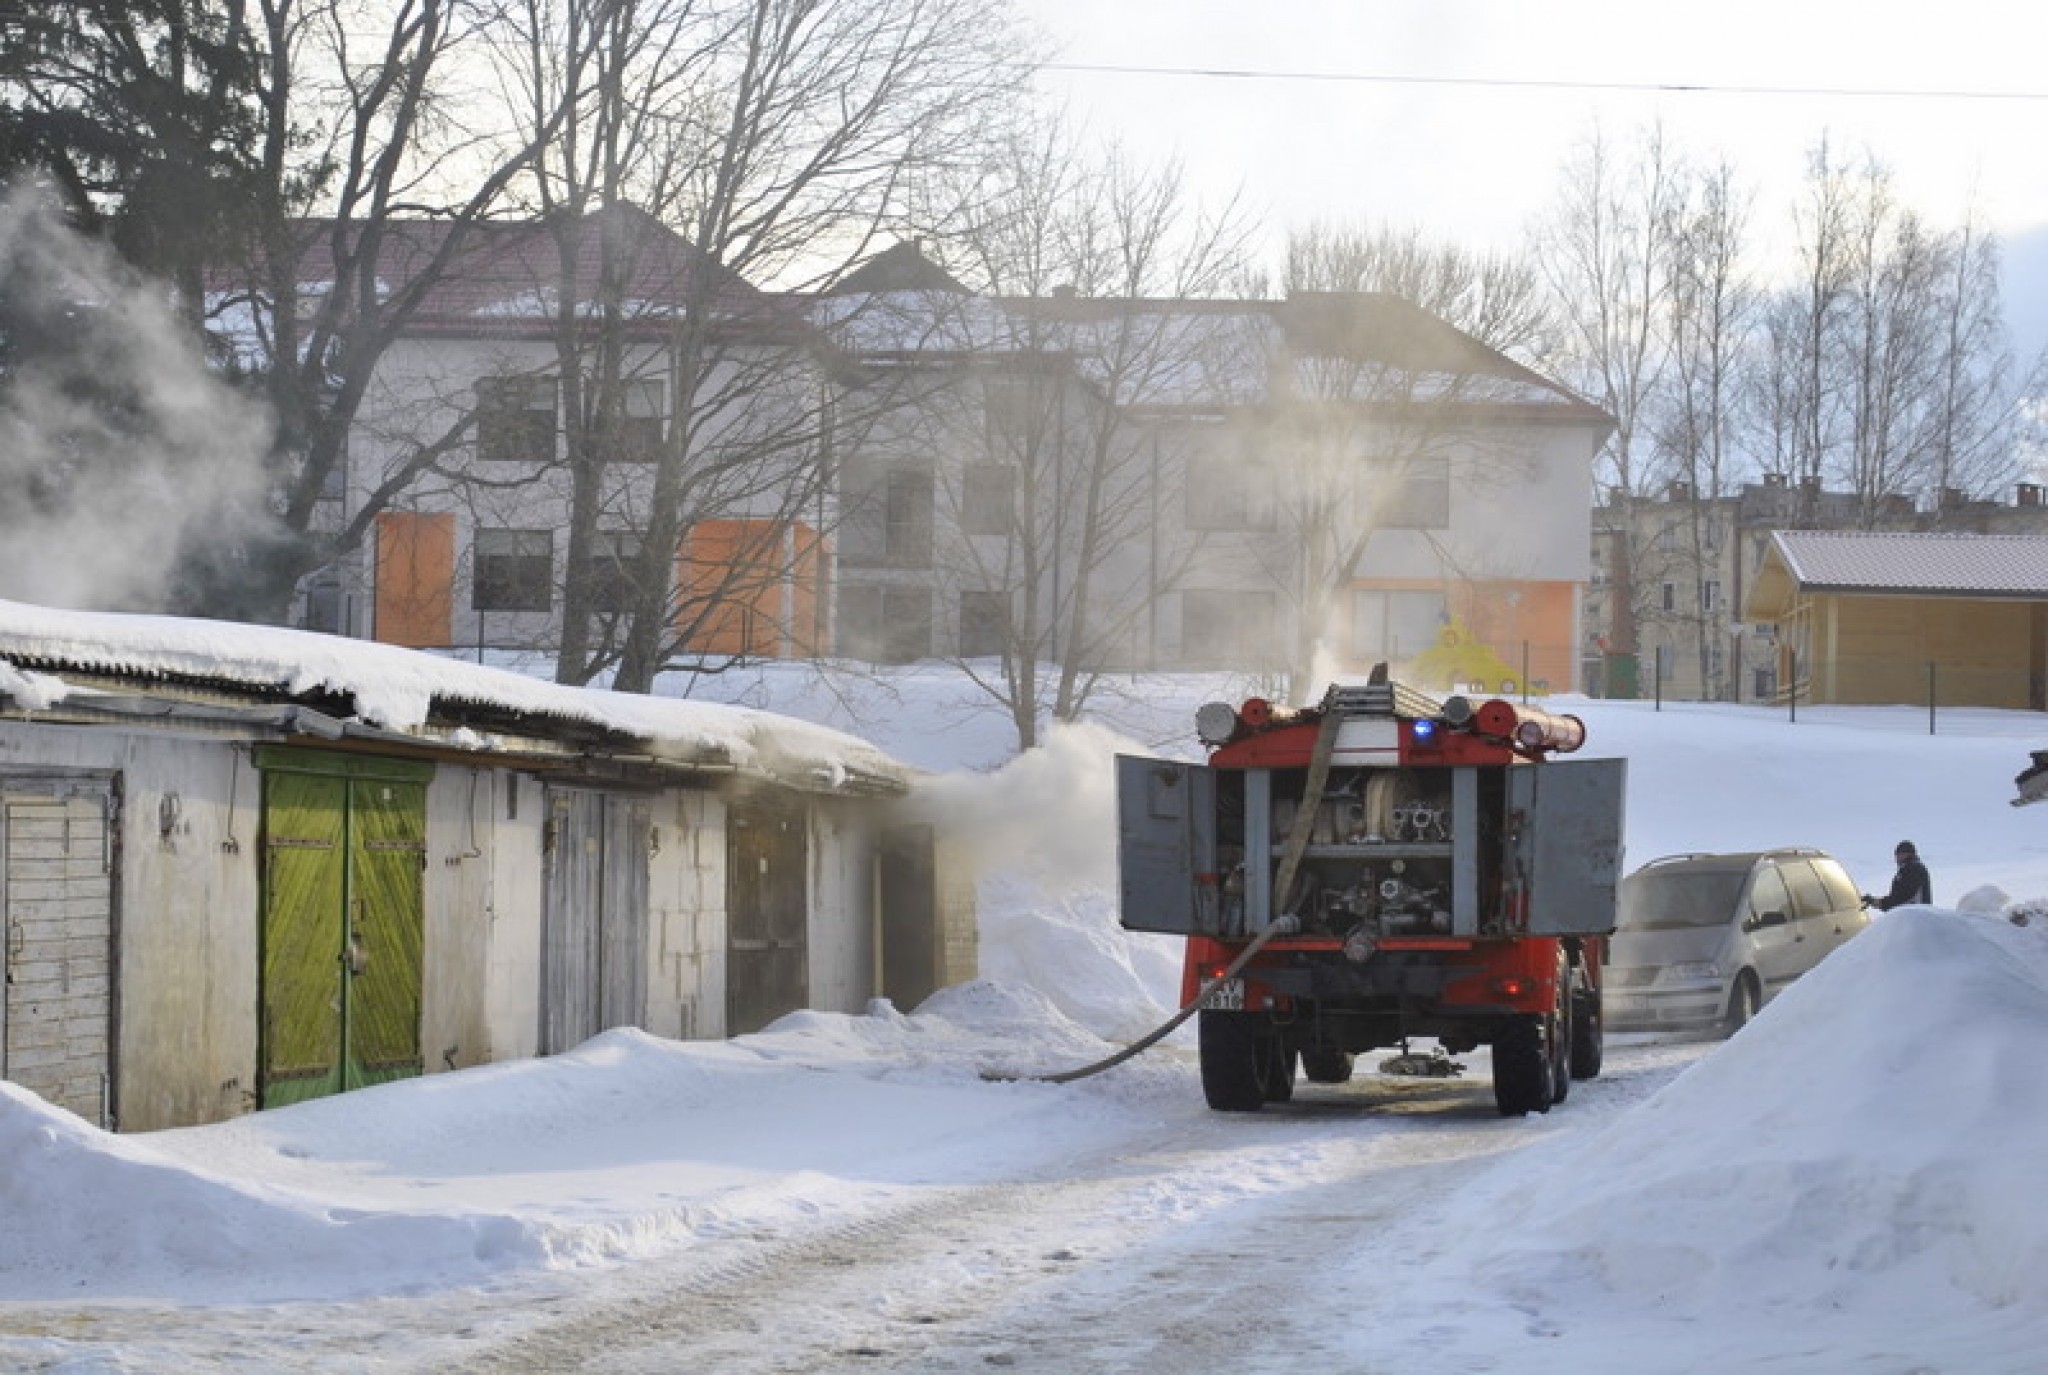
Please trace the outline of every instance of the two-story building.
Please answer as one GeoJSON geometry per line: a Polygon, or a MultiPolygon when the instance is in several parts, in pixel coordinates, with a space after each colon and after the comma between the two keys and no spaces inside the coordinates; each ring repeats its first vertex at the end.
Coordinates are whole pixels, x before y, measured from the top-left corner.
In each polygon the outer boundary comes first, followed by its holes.
{"type": "Polygon", "coordinates": [[[1597,408],[1416,308],[1388,296],[1342,292],[1254,302],[990,297],[970,290],[909,243],[880,255],[823,296],[777,296],[706,268],[685,242],[647,217],[612,211],[584,239],[633,245],[628,278],[535,225],[494,227],[385,355],[326,506],[330,529],[375,513],[373,536],[304,585],[305,624],[410,646],[551,653],[562,647],[567,589],[578,585],[606,627],[652,568],[673,582],[664,631],[676,655],[972,659],[995,653],[1114,669],[1227,667],[1265,674],[1314,658],[1332,669],[1414,659],[1453,631],[1482,643],[1517,676],[1559,691],[1578,686],[1594,455],[1610,424],[1597,408]],[[574,303],[611,302],[603,332],[574,303]]]}

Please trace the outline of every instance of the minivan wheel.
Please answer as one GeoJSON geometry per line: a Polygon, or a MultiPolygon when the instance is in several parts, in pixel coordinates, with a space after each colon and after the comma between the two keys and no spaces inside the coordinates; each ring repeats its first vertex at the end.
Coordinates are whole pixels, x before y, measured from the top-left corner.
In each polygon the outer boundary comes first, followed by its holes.
{"type": "Polygon", "coordinates": [[[1723,1035],[1731,1036],[1742,1029],[1755,1016],[1759,1006],[1759,997],[1754,977],[1750,972],[1745,970],[1737,978],[1731,992],[1729,1004],[1723,1022],[1723,1035]]]}

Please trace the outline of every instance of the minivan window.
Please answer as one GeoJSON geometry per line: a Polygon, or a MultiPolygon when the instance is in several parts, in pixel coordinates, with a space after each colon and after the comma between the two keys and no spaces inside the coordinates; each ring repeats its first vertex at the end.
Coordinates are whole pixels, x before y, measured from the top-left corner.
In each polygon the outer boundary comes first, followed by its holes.
{"type": "Polygon", "coordinates": [[[1665,930],[1726,925],[1739,899],[1744,875],[1740,870],[1647,870],[1631,875],[1622,885],[1618,926],[1638,930],[1665,930]]]}
{"type": "Polygon", "coordinates": [[[1779,868],[1792,894],[1797,916],[1801,918],[1815,918],[1825,915],[1830,909],[1830,901],[1826,891],[1811,864],[1804,860],[1787,860],[1780,863],[1779,868]]]}
{"type": "Polygon", "coordinates": [[[1750,896],[1751,917],[1758,918],[1773,912],[1780,914],[1788,921],[1792,918],[1791,901],[1782,878],[1773,867],[1765,866],[1757,872],[1750,896]]]}
{"type": "Polygon", "coordinates": [[[1831,910],[1856,910],[1860,904],[1859,892],[1838,861],[1831,858],[1818,858],[1811,861],[1826,891],[1831,910]]]}

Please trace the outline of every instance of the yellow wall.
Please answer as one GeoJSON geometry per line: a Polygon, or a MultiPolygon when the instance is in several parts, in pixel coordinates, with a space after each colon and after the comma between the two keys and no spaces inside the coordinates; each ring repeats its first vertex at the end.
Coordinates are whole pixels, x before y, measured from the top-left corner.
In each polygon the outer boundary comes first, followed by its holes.
{"type": "Polygon", "coordinates": [[[1822,596],[1816,596],[1811,689],[1812,701],[1850,704],[1927,703],[1932,663],[1934,700],[1941,704],[2027,709],[2035,693],[2037,613],[2032,603],[1935,598],[1822,596]]]}

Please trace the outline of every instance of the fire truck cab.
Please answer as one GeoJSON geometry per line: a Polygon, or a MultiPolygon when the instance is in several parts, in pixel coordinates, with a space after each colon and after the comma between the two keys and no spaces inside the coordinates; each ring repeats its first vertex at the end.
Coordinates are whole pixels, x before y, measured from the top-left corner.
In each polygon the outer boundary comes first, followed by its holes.
{"type": "Polygon", "coordinates": [[[1496,1103],[1503,1114],[1543,1112],[1601,1067],[1600,953],[1615,923],[1625,762],[1552,760],[1584,742],[1581,722],[1504,699],[1433,698],[1378,678],[1368,686],[1332,688],[1318,707],[1288,710],[1258,699],[1202,707],[1196,729],[1211,753],[1205,764],[1119,756],[1121,922],[1127,929],[1185,936],[1182,1004],[1200,999],[1199,1046],[1205,1099],[1217,1111],[1251,1111],[1291,1096],[1297,1072],[1319,1084],[1347,1081],[1357,1053],[1431,1037],[1451,1056],[1491,1046],[1496,1103]]]}

